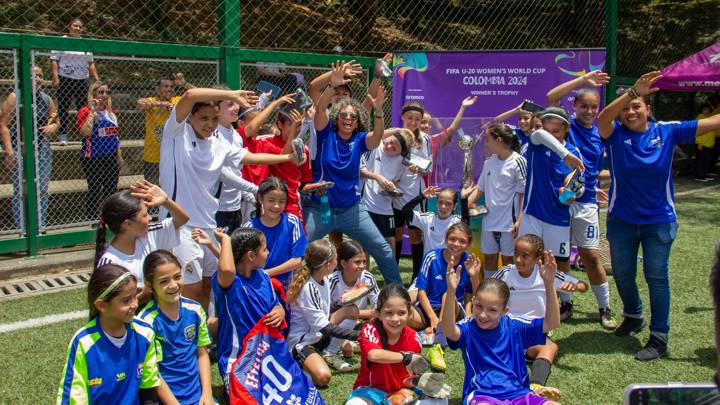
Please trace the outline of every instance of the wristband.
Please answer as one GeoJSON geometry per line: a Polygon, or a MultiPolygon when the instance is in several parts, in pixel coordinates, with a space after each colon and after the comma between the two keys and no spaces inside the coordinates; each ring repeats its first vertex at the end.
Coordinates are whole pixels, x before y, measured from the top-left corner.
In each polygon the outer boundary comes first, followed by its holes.
{"type": "Polygon", "coordinates": [[[409,352],[401,352],[401,353],[403,357],[403,361],[402,359],[403,364],[407,366],[408,365],[412,362],[413,354],[409,352]]]}
{"type": "Polygon", "coordinates": [[[381,119],[384,119],[384,114],[380,114],[382,115],[374,115],[374,118],[379,119],[377,118],[381,119]]]}

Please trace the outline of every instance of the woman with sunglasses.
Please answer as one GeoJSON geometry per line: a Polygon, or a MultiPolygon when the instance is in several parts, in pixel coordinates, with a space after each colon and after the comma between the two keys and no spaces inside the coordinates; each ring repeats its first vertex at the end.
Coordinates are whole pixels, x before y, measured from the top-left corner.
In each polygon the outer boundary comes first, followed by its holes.
{"type": "Polygon", "coordinates": [[[100,81],[96,81],[89,87],[87,105],[80,109],[77,115],[77,124],[84,139],[81,150],[81,157],[88,188],[86,198],[86,220],[95,220],[98,216],[98,205],[109,196],[116,192],[120,169],[124,163],[120,149],[119,130],[117,118],[112,108],[112,102],[108,85],[100,81]]]}
{"type": "Polygon", "coordinates": [[[374,257],[387,283],[401,282],[398,267],[393,257],[392,249],[375,225],[360,200],[361,191],[359,185],[361,155],[380,146],[384,131],[384,119],[382,107],[385,101],[385,91],[381,86],[375,98],[368,94],[374,108],[374,127],[372,132],[367,131],[369,119],[367,110],[354,99],[347,99],[334,103],[329,113],[323,108],[317,108],[331,103],[335,88],[345,85],[351,80],[345,78],[342,64],[338,61],[333,67],[329,85],[323,92],[317,102],[314,122],[317,129],[317,153],[312,167],[313,182],[330,181],[336,184],[327,190],[327,199],[330,209],[330,221],[321,219],[322,209],[319,196],[314,196],[312,200],[303,206],[305,215],[305,225],[309,240],[320,239],[333,230],[340,231],[359,242],[368,253],[374,257]]]}

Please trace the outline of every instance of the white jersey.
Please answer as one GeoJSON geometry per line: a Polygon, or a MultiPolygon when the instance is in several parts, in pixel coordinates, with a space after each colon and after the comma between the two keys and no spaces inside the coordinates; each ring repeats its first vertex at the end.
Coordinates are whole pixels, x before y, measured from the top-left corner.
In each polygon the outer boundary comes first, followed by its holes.
{"type": "MultiPolygon", "coordinates": [[[[507,284],[510,290],[510,296],[508,304],[509,314],[515,317],[538,318],[545,316],[546,308],[546,290],[537,263],[534,267],[533,271],[529,277],[522,277],[514,264],[510,264],[491,274],[489,278],[494,278],[502,280],[507,284]]],[[[560,286],[565,282],[569,282],[573,284],[577,284],[578,280],[568,274],[558,271],[555,276],[555,288],[559,290],[560,286]]]]}
{"type": "Polygon", "coordinates": [[[364,269],[353,286],[347,285],[343,279],[341,270],[337,268],[328,278],[330,283],[331,297],[331,303],[339,305],[343,294],[361,284],[369,288],[371,293],[354,303],[359,309],[375,308],[376,306],[379,289],[376,281],[372,273],[364,269]]]}
{"type": "MultiPolygon", "coordinates": [[[[92,53],[88,52],[74,51],[61,51],[53,50],[51,52],[50,59],[56,61],[58,64],[58,75],[64,77],[79,80],[83,80],[89,78],[89,63],[93,62],[94,58],[92,53]]],[[[66,35],[62,37],[67,37],[66,35]]]]}
{"type": "Polygon", "coordinates": [[[450,226],[461,221],[460,217],[456,215],[451,215],[447,218],[443,219],[439,218],[436,213],[432,212],[421,213],[414,211],[410,224],[420,229],[423,234],[423,244],[424,254],[432,250],[440,248],[446,248],[445,238],[447,230],[450,226]]]}
{"type": "MultiPolygon", "coordinates": [[[[387,156],[383,150],[383,144],[369,152],[365,158],[364,167],[370,172],[379,174],[391,182],[398,182],[403,174],[406,170],[402,163],[403,159],[402,155],[392,156],[387,156]]],[[[384,190],[378,182],[372,179],[363,178],[364,184],[364,191],[362,199],[368,211],[375,214],[389,215],[393,215],[392,203],[393,199],[390,196],[383,192],[384,190]]]]}
{"type": "MultiPolygon", "coordinates": [[[[424,189],[423,175],[415,174],[408,170],[405,170],[399,181],[398,188],[404,195],[393,200],[393,207],[399,210],[411,200],[421,194],[424,189]]],[[[420,147],[409,146],[410,154],[432,161],[432,142],[428,133],[420,132],[420,147]]],[[[432,163],[427,171],[432,171],[432,163]]]]}
{"type": "Polygon", "coordinates": [[[290,314],[289,332],[287,340],[288,345],[292,350],[293,346],[298,352],[303,348],[308,345],[318,342],[322,337],[320,330],[329,324],[330,308],[330,283],[327,276],[323,278],[322,283],[318,283],[313,277],[309,277],[296,299],[290,305],[290,314]]]}
{"type": "Polygon", "coordinates": [[[477,189],[485,194],[485,203],[488,213],[483,217],[482,226],[484,231],[505,232],[512,231],[512,226],[519,213],[516,209],[516,195],[524,192],[527,173],[527,164],[524,157],[514,151],[506,160],[501,160],[494,154],[484,162],[483,169],[477,183],[477,189]]]}
{"type": "MultiPolygon", "coordinates": [[[[254,194],[257,192],[257,186],[247,180],[241,179],[244,186],[239,188],[231,184],[223,183],[219,198],[219,211],[231,212],[240,210],[242,206],[242,191],[254,194]]],[[[228,142],[241,149],[244,149],[242,137],[231,127],[227,128],[220,124],[216,130],[217,134],[228,142]]],[[[235,168],[229,170],[241,177],[242,163],[235,168]]]]}
{"type": "Polygon", "coordinates": [[[98,267],[110,263],[122,266],[127,269],[137,278],[139,288],[143,285],[144,280],[143,273],[143,264],[146,257],[152,252],[159,249],[171,249],[179,244],[179,230],[176,229],[172,218],[167,218],[162,221],[149,224],[148,233],[146,236],[136,238],[134,253],[130,255],[121,252],[111,245],[109,245],[101,257],[98,263],[98,267]]]}
{"type": "MultiPolygon", "coordinates": [[[[176,108],[174,107],[164,127],[161,145],[160,176],[161,187],[191,216],[187,226],[208,229],[216,228],[215,215],[219,207],[218,197],[220,181],[237,182],[240,178],[238,168],[247,151],[230,143],[215,133],[206,139],[202,139],[196,136],[194,131],[186,119],[178,123],[176,117],[176,108]],[[232,172],[237,174],[231,179],[224,177],[232,172]]],[[[165,217],[167,211],[163,209],[160,216],[165,217]]]]}

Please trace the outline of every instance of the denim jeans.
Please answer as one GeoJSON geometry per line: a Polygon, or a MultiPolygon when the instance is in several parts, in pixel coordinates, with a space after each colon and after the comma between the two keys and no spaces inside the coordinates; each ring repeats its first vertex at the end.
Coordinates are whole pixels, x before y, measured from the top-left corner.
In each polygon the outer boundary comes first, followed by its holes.
{"type": "MultiPolygon", "coordinates": [[[[49,196],[48,189],[51,176],[52,164],[52,153],[49,142],[45,136],[40,136],[37,140],[36,173],[37,180],[36,184],[38,196],[39,210],[39,219],[38,223],[40,231],[44,230],[46,224],[49,196]]],[[[23,194],[22,180],[19,175],[19,170],[15,169],[12,174],[13,187],[12,210],[14,222],[16,229],[21,229],[23,220],[22,210],[23,194]]],[[[18,164],[22,164],[22,160],[18,159],[18,164]]]]}
{"type": "Polygon", "coordinates": [[[607,237],[610,246],[613,274],[620,298],[623,302],[625,316],[637,318],[642,317],[643,309],[636,281],[637,263],[637,257],[639,246],[643,248],[643,272],[649,291],[651,318],[650,331],[666,335],[669,331],[670,293],[668,271],[669,257],[672,244],[677,234],[678,226],[677,222],[668,222],[653,224],[633,224],[616,217],[608,216],[607,225],[607,237]]]}
{"type": "Polygon", "coordinates": [[[374,258],[385,280],[385,284],[402,282],[397,264],[393,256],[391,247],[380,233],[368,213],[364,205],[359,202],[347,208],[331,208],[332,219],[330,224],[322,224],[320,218],[320,207],[318,203],[309,202],[303,204],[305,219],[305,227],[309,241],[320,239],[332,231],[336,230],[344,233],[362,245],[365,250],[374,258]]]}

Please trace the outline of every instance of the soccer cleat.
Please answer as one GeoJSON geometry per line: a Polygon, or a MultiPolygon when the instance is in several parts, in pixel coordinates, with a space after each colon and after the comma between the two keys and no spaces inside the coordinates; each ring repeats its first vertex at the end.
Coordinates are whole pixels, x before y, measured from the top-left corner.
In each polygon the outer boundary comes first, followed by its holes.
{"type": "Polygon", "coordinates": [[[530,389],[536,394],[542,396],[551,400],[556,401],[560,399],[559,389],[548,387],[535,383],[530,383],[530,389]]]}
{"type": "Polygon", "coordinates": [[[324,352],[322,355],[323,359],[334,369],[339,372],[351,372],[356,371],[356,367],[347,362],[342,356],[336,353],[332,353],[324,352]]]}
{"type": "Polygon", "coordinates": [[[444,352],[442,348],[438,343],[427,350],[427,356],[430,362],[430,367],[434,370],[443,372],[447,370],[447,366],[444,357],[444,352]]]}
{"type": "Polygon", "coordinates": [[[600,323],[604,329],[612,330],[616,329],[618,325],[616,321],[613,317],[612,312],[610,308],[599,308],[600,318],[600,323]]]}
{"type": "Polygon", "coordinates": [[[644,318],[634,318],[625,316],[621,324],[615,330],[614,334],[619,337],[632,336],[640,332],[646,325],[644,318]]]}
{"type": "Polygon", "coordinates": [[[573,309],[574,305],[572,301],[568,301],[570,302],[561,302],[560,305],[560,319],[561,321],[565,321],[571,318],[573,313],[573,309]]]}
{"type": "Polygon", "coordinates": [[[668,356],[667,342],[652,334],[651,333],[648,341],[644,348],[635,354],[635,359],[642,361],[649,361],[659,359],[668,356]]]}

